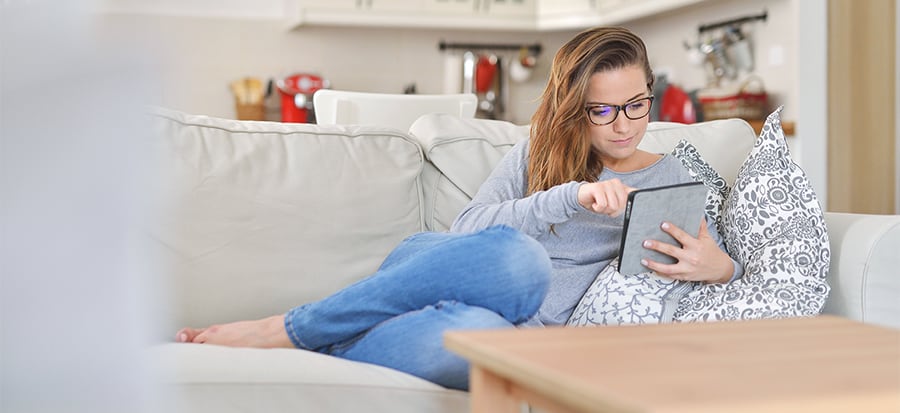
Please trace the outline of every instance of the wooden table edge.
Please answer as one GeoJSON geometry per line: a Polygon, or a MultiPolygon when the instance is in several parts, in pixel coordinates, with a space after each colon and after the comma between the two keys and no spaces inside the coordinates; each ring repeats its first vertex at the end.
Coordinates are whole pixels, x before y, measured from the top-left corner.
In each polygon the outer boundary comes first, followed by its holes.
{"type": "MultiPolygon", "coordinates": [[[[601,398],[589,399],[570,392],[550,395],[547,391],[540,390],[548,385],[555,387],[564,387],[572,390],[576,393],[580,388],[585,387],[582,383],[548,372],[540,376],[532,375],[530,369],[517,365],[510,365],[504,362],[505,357],[503,352],[487,350],[479,346],[466,346],[467,340],[466,331],[451,331],[444,334],[444,344],[447,349],[467,359],[473,369],[481,370],[480,375],[485,372],[505,383],[505,390],[509,397],[517,396],[525,401],[535,402],[544,407],[551,407],[546,405],[551,404],[555,407],[554,411],[611,411],[624,412],[637,411],[631,404],[624,401],[611,394],[606,394],[601,398]],[[518,373],[519,378],[514,381],[510,377],[518,373]]],[[[583,390],[590,392],[590,387],[583,390]]],[[[475,390],[473,385],[469,391],[475,390]]]]}
{"type": "MultiPolygon", "coordinates": [[[[487,371],[505,382],[507,397],[518,397],[518,400],[532,402],[538,401],[526,396],[533,395],[550,400],[556,406],[564,407],[564,411],[578,411],[582,412],[611,410],[626,412],[638,411],[639,407],[625,400],[619,400],[615,395],[605,394],[593,399],[589,399],[571,394],[544,394],[548,392],[539,390],[549,383],[552,387],[563,387],[576,390],[575,394],[583,386],[577,382],[573,382],[563,377],[555,377],[552,372],[539,376],[533,375],[530,368],[524,368],[520,365],[510,365],[505,362],[503,352],[477,345],[471,346],[466,334],[478,331],[453,331],[445,333],[444,342],[447,349],[469,360],[472,366],[487,371]],[[507,376],[517,376],[514,380],[507,376]]],[[[849,323],[859,324],[880,330],[896,330],[888,327],[869,324],[830,315],[821,315],[809,318],[818,319],[826,325],[831,324],[839,325],[849,323]]],[[[881,403],[897,400],[897,393],[892,393],[877,396],[881,403]]],[[[847,397],[836,395],[823,399],[839,403],[847,397]]],[[[750,406],[738,407],[736,411],[750,411],[763,406],[750,406]]],[[[779,319],[783,322],[789,319],[779,319]]],[[[864,400],[854,400],[859,403],[864,400]]]]}

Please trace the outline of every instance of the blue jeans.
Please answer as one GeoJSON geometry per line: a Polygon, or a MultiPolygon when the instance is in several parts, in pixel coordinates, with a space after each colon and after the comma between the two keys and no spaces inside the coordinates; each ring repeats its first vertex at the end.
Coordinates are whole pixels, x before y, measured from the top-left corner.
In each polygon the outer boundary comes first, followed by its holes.
{"type": "Polygon", "coordinates": [[[389,255],[376,273],[320,301],[296,307],[286,314],[285,326],[289,336],[296,347],[400,370],[450,388],[468,389],[468,362],[443,348],[443,333],[448,330],[469,329],[508,328],[526,321],[536,313],[547,292],[551,267],[546,251],[537,241],[508,227],[496,226],[471,234],[441,233],[420,233],[407,238],[389,255]]]}

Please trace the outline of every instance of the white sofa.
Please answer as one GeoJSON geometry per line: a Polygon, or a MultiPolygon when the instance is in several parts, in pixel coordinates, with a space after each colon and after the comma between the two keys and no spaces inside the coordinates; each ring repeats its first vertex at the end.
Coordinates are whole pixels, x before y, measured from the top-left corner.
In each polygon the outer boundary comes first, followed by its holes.
{"type": "MultiPolygon", "coordinates": [[[[497,121],[463,120],[447,115],[425,115],[407,131],[371,127],[329,126],[232,121],[160,110],[156,113],[160,167],[153,209],[161,213],[147,225],[168,293],[160,341],[168,340],[179,326],[195,326],[268,316],[325,296],[370,273],[401,239],[420,230],[445,230],[495,164],[514,143],[527,136],[527,128],[497,121]]],[[[177,397],[173,410],[197,412],[467,412],[468,394],[449,390],[394,370],[297,350],[238,349],[167,342],[150,348],[150,358],[167,390],[177,397]]],[[[865,322],[900,327],[900,216],[878,216],[828,213],[827,217],[833,254],[830,277],[833,288],[825,311],[865,322]]],[[[679,138],[687,138],[730,181],[756,138],[751,128],[741,120],[723,120],[694,125],[652,123],[642,147],[657,152],[669,152],[679,138]]]]}

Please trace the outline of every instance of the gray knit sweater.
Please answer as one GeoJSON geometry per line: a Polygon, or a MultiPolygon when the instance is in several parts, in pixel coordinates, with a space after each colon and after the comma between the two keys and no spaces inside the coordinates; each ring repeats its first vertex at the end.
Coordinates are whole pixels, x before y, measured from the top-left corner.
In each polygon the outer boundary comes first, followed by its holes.
{"type": "MultiPolygon", "coordinates": [[[[451,227],[452,232],[469,232],[501,224],[515,228],[539,241],[546,249],[552,261],[553,271],[548,294],[537,315],[527,325],[564,325],[578,302],[599,272],[617,256],[624,217],[614,218],[589,211],[577,202],[577,191],[582,182],[570,182],[527,196],[527,173],[528,139],[517,144],[509,151],[482,185],[474,198],[463,210],[451,227]],[[550,233],[550,224],[555,224],[555,234],[550,233]]],[[[678,160],[667,154],[649,167],[628,173],[619,173],[605,168],[598,180],[617,178],[627,185],[636,188],[645,188],[691,182],[691,177],[678,160]]],[[[710,232],[724,250],[723,238],[715,231],[710,232]]],[[[735,279],[743,272],[742,267],[735,261],[735,279]]]]}

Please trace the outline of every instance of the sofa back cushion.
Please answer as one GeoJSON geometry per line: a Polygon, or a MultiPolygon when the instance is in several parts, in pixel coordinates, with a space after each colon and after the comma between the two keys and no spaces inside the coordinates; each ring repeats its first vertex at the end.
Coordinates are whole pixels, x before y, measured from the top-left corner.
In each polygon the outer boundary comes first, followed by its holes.
{"type": "MultiPolygon", "coordinates": [[[[508,122],[476,119],[462,119],[448,114],[429,114],[421,117],[410,127],[410,134],[419,140],[423,147],[429,164],[424,175],[425,187],[425,214],[426,226],[429,230],[442,231],[448,229],[457,215],[473,197],[482,183],[489,175],[496,164],[515,143],[528,138],[529,126],[518,126],[508,122]]],[[[662,122],[652,122],[640,146],[641,149],[657,153],[670,153],[682,138],[692,143],[717,171],[729,182],[733,181],[740,166],[755,142],[756,134],[746,121],[738,119],[726,119],[690,125],[662,122]]]]}
{"type": "Polygon", "coordinates": [[[653,153],[671,153],[677,144],[683,139],[692,144],[714,169],[730,184],[734,181],[738,171],[756,141],[757,134],[746,121],[737,118],[711,121],[687,125],[683,124],[666,122],[651,122],[639,148],[653,153]]]}
{"type": "Polygon", "coordinates": [[[163,318],[176,324],[165,327],[196,326],[281,313],[301,303],[317,300],[375,271],[389,251],[408,235],[423,230],[421,172],[425,161],[419,145],[405,134],[388,129],[233,121],[159,110],[155,115],[159,129],[159,197],[161,214],[149,223],[148,233],[156,241],[166,266],[161,270],[169,277],[172,313],[163,318]]]}
{"type": "Polygon", "coordinates": [[[410,134],[420,141],[429,164],[425,175],[425,221],[427,229],[435,231],[446,231],[458,214],[472,198],[503,156],[516,143],[528,137],[529,130],[527,126],[519,126],[503,121],[472,119],[462,119],[456,116],[445,114],[429,114],[419,118],[410,128],[410,134]]]}

